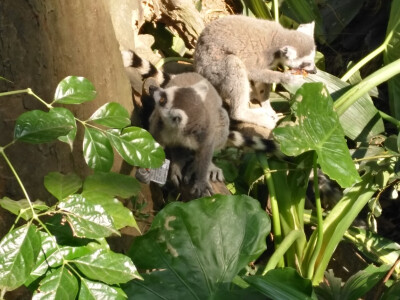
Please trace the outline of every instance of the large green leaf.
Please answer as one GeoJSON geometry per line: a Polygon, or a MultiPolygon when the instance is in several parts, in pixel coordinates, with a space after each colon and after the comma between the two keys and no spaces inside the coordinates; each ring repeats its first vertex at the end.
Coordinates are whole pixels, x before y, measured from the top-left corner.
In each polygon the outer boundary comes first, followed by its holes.
{"type": "Polygon", "coordinates": [[[69,299],[74,300],[78,293],[79,286],[78,285],[78,281],[74,275],[64,266],[61,267],[48,273],[40,283],[39,290],[35,292],[32,299],[34,300],[43,299],[49,300],[52,299],[56,300],[63,299],[67,300],[69,299]]]}
{"type": "Polygon", "coordinates": [[[36,227],[33,224],[28,226],[24,226],[13,230],[6,234],[0,242],[0,290],[5,288],[8,290],[12,290],[22,285],[26,280],[35,265],[36,261],[41,245],[41,239],[36,227]]]}
{"type": "MultiPolygon", "coordinates": [[[[400,1],[392,1],[389,20],[387,28],[387,35],[393,35],[386,48],[383,56],[385,65],[387,65],[395,61],[400,58],[400,1]]],[[[388,89],[390,108],[392,116],[400,120],[400,104],[398,100],[400,93],[400,75],[397,75],[388,81],[388,89]]]]}
{"type": "Polygon", "coordinates": [[[44,185],[47,190],[55,197],[60,201],[70,195],[74,194],[80,189],[82,185],[82,181],[80,177],[74,173],[64,175],[58,172],[49,172],[44,178],[44,185]]]}
{"type": "Polygon", "coordinates": [[[275,269],[270,271],[264,276],[253,276],[243,277],[244,280],[260,292],[271,299],[284,300],[300,299],[304,300],[317,298],[313,294],[313,290],[311,281],[300,276],[295,269],[289,268],[285,268],[283,269],[275,269]]]}
{"type": "Polygon", "coordinates": [[[102,206],[97,204],[93,204],[85,199],[82,195],[72,195],[58,204],[59,208],[66,214],[66,219],[70,225],[75,235],[79,237],[94,238],[92,239],[106,237],[112,234],[120,234],[115,228],[111,217],[106,212],[102,206]]]}
{"type": "Polygon", "coordinates": [[[54,98],[54,103],[69,104],[78,104],[86,102],[93,100],[96,96],[96,92],[92,83],[88,80],[86,78],[74,76],[68,76],[61,81],[57,86],[54,98]]]}
{"type": "Polygon", "coordinates": [[[110,171],[114,161],[114,155],[112,147],[109,141],[103,132],[97,129],[91,128],[86,127],[83,142],[83,151],[85,160],[89,167],[97,171],[102,171],[106,172],[110,171]]]}
{"type": "Polygon", "coordinates": [[[111,130],[107,131],[107,135],[111,143],[126,162],[134,166],[137,166],[145,168],[157,168],[161,166],[165,159],[165,154],[162,148],[145,129],[134,127],[129,127],[124,129],[121,135],[119,130],[111,130]]]}
{"type": "Polygon", "coordinates": [[[176,202],[168,205],[155,216],[150,230],[143,236],[136,238],[130,250],[129,254],[140,269],[158,269],[146,276],[144,281],[133,280],[124,287],[128,297],[138,297],[138,299],[211,299],[219,289],[224,289],[228,292],[229,285],[238,272],[250,262],[256,259],[266,248],[265,239],[270,230],[270,221],[268,216],[261,208],[259,202],[247,196],[227,196],[217,195],[213,197],[197,199],[187,203],[176,202]]]}
{"type": "Polygon", "coordinates": [[[72,121],[70,116],[71,112],[64,108],[53,108],[48,112],[37,110],[29,111],[22,114],[17,118],[14,134],[14,138],[20,141],[34,143],[34,144],[51,142],[57,139],[58,137],[67,135],[72,130],[76,127],[75,120],[72,121]]]}
{"type": "Polygon", "coordinates": [[[42,201],[38,200],[34,202],[29,203],[28,200],[24,199],[16,201],[11,199],[7,197],[3,197],[5,198],[0,199],[0,206],[7,210],[16,215],[20,214],[23,219],[27,220],[31,219],[33,215],[32,211],[30,207],[32,205],[33,208],[36,213],[47,209],[49,207],[42,201]]]}
{"type": "Polygon", "coordinates": [[[79,293],[79,300],[96,300],[100,299],[115,300],[121,300],[126,299],[125,293],[119,288],[113,287],[100,282],[96,282],[83,278],[81,280],[81,285],[79,293]]]}
{"type": "Polygon", "coordinates": [[[96,173],[87,177],[84,182],[83,188],[83,192],[87,193],[90,192],[94,192],[114,197],[114,196],[118,196],[124,198],[128,198],[134,196],[138,194],[141,188],[139,183],[136,179],[131,176],[115,173],[109,172],[111,173],[96,172],[96,173]]]}
{"type": "Polygon", "coordinates": [[[104,282],[108,284],[115,284],[124,283],[134,279],[141,279],[141,278],[130,258],[122,254],[111,252],[107,252],[100,250],[94,253],[72,260],[72,261],[81,272],[88,278],[104,282]]]}
{"type": "Polygon", "coordinates": [[[90,117],[88,121],[92,121],[98,124],[106,126],[112,128],[119,128],[121,129],[131,124],[130,117],[128,112],[123,106],[118,103],[110,102],[102,106],[90,117]]]}
{"type": "Polygon", "coordinates": [[[327,174],[330,178],[335,180],[343,187],[348,187],[360,180],[359,176],[352,160],[344,138],[344,134],[337,115],[333,109],[333,102],[326,88],[320,83],[306,83],[299,89],[294,98],[297,106],[296,115],[296,121],[284,125],[279,127],[274,130],[274,135],[281,145],[281,149],[286,155],[295,156],[311,150],[316,151],[319,163],[323,172],[327,174]]]}
{"type": "Polygon", "coordinates": [[[73,128],[67,135],[58,137],[58,139],[62,142],[66,143],[70,146],[71,152],[73,148],[73,143],[75,139],[77,131],[76,121],[74,116],[70,110],[64,109],[60,110],[56,109],[57,110],[52,109],[54,113],[59,114],[60,114],[60,118],[64,119],[69,124],[73,125],[73,128]]]}
{"type": "Polygon", "coordinates": [[[82,196],[90,202],[94,204],[100,204],[105,210],[108,215],[110,215],[113,220],[114,225],[116,229],[120,229],[124,227],[129,226],[134,227],[140,231],[135,219],[132,213],[132,211],[127,208],[117,199],[101,192],[95,191],[89,192],[83,192],[82,196]]]}

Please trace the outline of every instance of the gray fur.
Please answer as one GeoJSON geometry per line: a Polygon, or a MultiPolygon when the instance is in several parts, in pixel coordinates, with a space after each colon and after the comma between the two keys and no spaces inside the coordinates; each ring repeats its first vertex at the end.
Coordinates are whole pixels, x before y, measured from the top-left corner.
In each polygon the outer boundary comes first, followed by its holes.
{"type": "Polygon", "coordinates": [[[310,73],[316,73],[314,61],[315,51],[315,44],[312,35],[314,27],[313,23],[304,25],[297,30],[290,30],[283,28],[279,23],[242,16],[228,16],[212,22],[206,26],[199,38],[195,52],[195,70],[209,80],[218,91],[223,99],[230,103],[230,118],[237,120],[247,122],[266,127],[270,129],[274,128],[279,118],[268,102],[261,108],[252,109],[248,107],[251,93],[257,93],[257,84],[252,90],[249,81],[260,83],[263,89],[269,88],[270,83],[292,83],[302,78],[289,72],[281,72],[273,70],[279,63],[293,69],[302,69],[310,73]]]}

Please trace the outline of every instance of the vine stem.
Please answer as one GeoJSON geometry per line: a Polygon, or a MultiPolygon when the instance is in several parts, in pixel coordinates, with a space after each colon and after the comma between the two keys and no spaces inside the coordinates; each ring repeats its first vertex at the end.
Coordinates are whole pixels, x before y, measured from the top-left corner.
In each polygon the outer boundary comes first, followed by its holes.
{"type": "Polygon", "coordinates": [[[54,107],[50,104],[49,104],[46,102],[33,92],[31,88],[27,88],[27,89],[11,91],[7,92],[4,92],[0,93],[0,97],[3,96],[8,96],[12,95],[21,94],[25,93],[33,96],[34,97],[48,108],[50,109],[54,107]]]}
{"type": "Polygon", "coordinates": [[[313,161],[314,186],[315,202],[316,206],[317,222],[317,241],[309,263],[307,274],[307,279],[312,279],[314,274],[314,270],[315,264],[319,255],[323,242],[323,220],[321,202],[319,190],[318,174],[317,165],[317,154],[314,152],[313,161]]]}
{"type": "MultiPolygon", "coordinates": [[[[280,221],[279,207],[276,195],[275,188],[268,162],[268,160],[265,155],[266,154],[261,153],[257,153],[257,157],[262,168],[264,173],[265,178],[268,188],[270,197],[272,216],[272,220],[274,236],[275,251],[278,249],[282,241],[282,231],[280,221]]],[[[277,264],[279,267],[284,267],[284,261],[282,256],[277,264]]]]}

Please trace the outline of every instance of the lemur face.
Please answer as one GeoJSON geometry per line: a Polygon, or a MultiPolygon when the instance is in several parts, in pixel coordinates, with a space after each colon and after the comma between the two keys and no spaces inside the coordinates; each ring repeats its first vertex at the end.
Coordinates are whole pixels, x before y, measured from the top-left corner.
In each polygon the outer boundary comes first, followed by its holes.
{"type": "Polygon", "coordinates": [[[315,58],[315,48],[311,49],[308,54],[303,56],[299,56],[297,51],[294,47],[290,46],[285,46],[280,49],[280,55],[279,60],[280,64],[284,65],[291,69],[298,70],[303,70],[314,75],[317,71],[314,60],[315,58]]]}

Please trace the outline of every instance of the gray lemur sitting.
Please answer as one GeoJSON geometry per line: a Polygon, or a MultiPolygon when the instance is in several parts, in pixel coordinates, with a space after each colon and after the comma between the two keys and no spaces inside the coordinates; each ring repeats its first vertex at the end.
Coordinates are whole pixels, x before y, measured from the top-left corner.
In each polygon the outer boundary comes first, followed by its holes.
{"type": "Polygon", "coordinates": [[[222,106],[222,100],[213,86],[203,77],[196,73],[184,73],[176,75],[170,75],[158,70],[154,66],[131,51],[121,51],[125,67],[131,67],[137,69],[144,79],[151,77],[156,79],[159,86],[150,86],[149,91],[151,98],[146,100],[150,102],[151,109],[148,120],[148,130],[161,145],[169,150],[171,163],[170,178],[177,186],[183,181],[187,183],[194,178],[194,182],[191,192],[195,197],[210,195],[214,192],[208,180],[223,180],[222,170],[215,166],[212,162],[212,158],[214,151],[225,147],[228,142],[238,147],[247,145],[257,150],[263,150],[267,152],[276,152],[275,142],[257,137],[245,137],[239,133],[229,131],[229,118],[227,112],[222,106]],[[181,152],[176,150],[183,148],[193,151],[193,159],[186,157],[182,157],[181,152]],[[183,169],[188,163],[186,170],[183,175],[183,169]]]}
{"type": "Polygon", "coordinates": [[[249,104],[251,88],[250,81],[269,90],[272,83],[292,83],[300,80],[302,71],[309,73],[316,73],[316,68],[314,63],[315,51],[315,45],[313,36],[314,28],[314,23],[300,25],[297,30],[286,29],[276,22],[236,15],[224,17],[208,24],[202,32],[198,40],[195,51],[195,70],[209,80],[219,93],[230,105],[230,119],[251,123],[271,129],[275,128],[278,116],[271,106],[268,100],[262,104],[261,108],[249,109],[249,104]],[[292,69],[292,72],[281,72],[273,70],[280,65],[292,69]]]}

